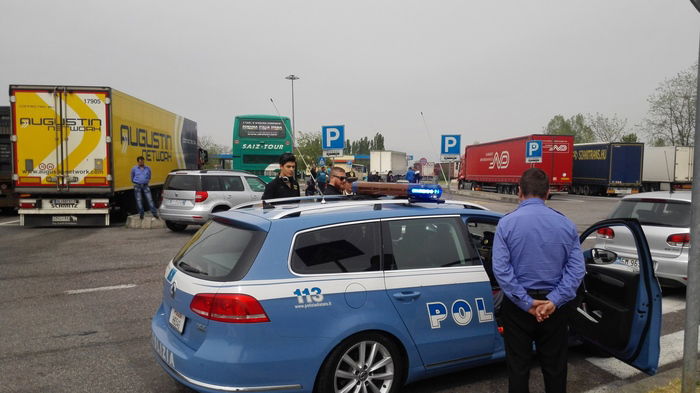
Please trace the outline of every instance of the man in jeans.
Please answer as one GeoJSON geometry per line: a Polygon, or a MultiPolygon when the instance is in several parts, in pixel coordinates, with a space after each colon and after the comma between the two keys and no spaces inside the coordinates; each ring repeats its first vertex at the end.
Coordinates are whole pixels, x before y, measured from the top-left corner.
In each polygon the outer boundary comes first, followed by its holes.
{"type": "Polygon", "coordinates": [[[152,213],[154,218],[159,218],[157,209],[155,207],[152,198],[151,192],[148,184],[151,178],[151,168],[145,165],[143,156],[139,156],[137,159],[137,165],[132,168],[131,173],[131,179],[134,186],[134,191],[136,203],[141,220],[144,218],[144,211],[142,199],[142,193],[145,194],[149,208],[152,213]]]}

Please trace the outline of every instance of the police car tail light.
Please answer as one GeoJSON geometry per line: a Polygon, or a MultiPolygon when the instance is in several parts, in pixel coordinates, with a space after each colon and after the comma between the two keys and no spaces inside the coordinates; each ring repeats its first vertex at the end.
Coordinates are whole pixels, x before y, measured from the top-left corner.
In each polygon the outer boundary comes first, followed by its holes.
{"type": "Polygon", "coordinates": [[[606,227],[597,230],[598,237],[604,239],[613,239],[615,236],[614,230],[612,228],[606,227]]]}
{"type": "Polygon", "coordinates": [[[670,246],[679,247],[689,246],[690,240],[690,234],[688,233],[682,233],[678,234],[673,234],[668,236],[666,241],[670,246]]]}
{"type": "Polygon", "coordinates": [[[261,304],[252,296],[241,294],[215,294],[205,293],[196,295],[193,299],[190,305],[191,310],[201,316],[208,319],[222,322],[233,323],[251,323],[268,322],[270,321],[261,304]]]}
{"type": "Polygon", "coordinates": [[[434,184],[389,183],[374,182],[353,182],[352,189],[355,194],[362,195],[387,196],[403,197],[415,202],[432,202],[439,201],[442,194],[442,189],[440,185],[434,184]]]}
{"type": "Polygon", "coordinates": [[[195,196],[195,202],[201,202],[205,201],[208,197],[208,193],[205,191],[196,191],[195,196]]]}

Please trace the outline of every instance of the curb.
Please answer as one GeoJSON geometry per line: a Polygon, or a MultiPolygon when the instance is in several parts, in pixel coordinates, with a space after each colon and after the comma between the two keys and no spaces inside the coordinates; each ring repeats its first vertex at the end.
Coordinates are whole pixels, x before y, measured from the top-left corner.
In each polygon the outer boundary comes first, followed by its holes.
{"type": "Polygon", "coordinates": [[[673,380],[681,378],[682,372],[682,368],[679,367],[665,371],[649,377],[619,387],[615,389],[617,393],[647,393],[652,390],[664,387],[670,384],[673,380]]]}
{"type": "Polygon", "coordinates": [[[128,215],[125,225],[127,228],[134,229],[160,229],[165,228],[165,224],[164,220],[154,218],[151,214],[146,214],[142,220],[138,214],[128,215]]]}

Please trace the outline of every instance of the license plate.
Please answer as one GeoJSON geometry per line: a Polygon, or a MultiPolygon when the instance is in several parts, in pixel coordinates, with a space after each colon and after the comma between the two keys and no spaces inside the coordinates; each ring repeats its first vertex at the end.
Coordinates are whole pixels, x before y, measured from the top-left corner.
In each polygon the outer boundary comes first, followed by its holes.
{"type": "Polygon", "coordinates": [[[178,206],[186,206],[187,201],[186,200],[178,199],[169,199],[168,202],[169,205],[178,206]]]}
{"type": "Polygon", "coordinates": [[[50,200],[51,207],[56,208],[78,208],[78,200],[74,199],[53,199],[55,200],[50,200]]]}
{"type": "Polygon", "coordinates": [[[639,260],[636,258],[619,257],[616,259],[616,263],[628,266],[635,270],[639,270],[639,260]]]}
{"type": "Polygon", "coordinates": [[[183,333],[186,317],[181,313],[177,311],[173,308],[170,313],[169,322],[172,327],[181,334],[183,333]]]}

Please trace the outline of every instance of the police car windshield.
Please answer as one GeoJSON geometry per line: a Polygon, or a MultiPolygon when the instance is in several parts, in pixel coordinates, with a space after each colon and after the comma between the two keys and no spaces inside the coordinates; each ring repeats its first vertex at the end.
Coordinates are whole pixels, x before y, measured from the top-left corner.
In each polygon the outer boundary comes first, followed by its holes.
{"type": "Polygon", "coordinates": [[[173,262],[176,267],[185,273],[205,279],[219,281],[233,281],[241,279],[249,269],[252,262],[259,250],[265,236],[265,232],[256,231],[234,227],[217,222],[210,221],[201,228],[185,245],[174,259],[173,262]]]}

